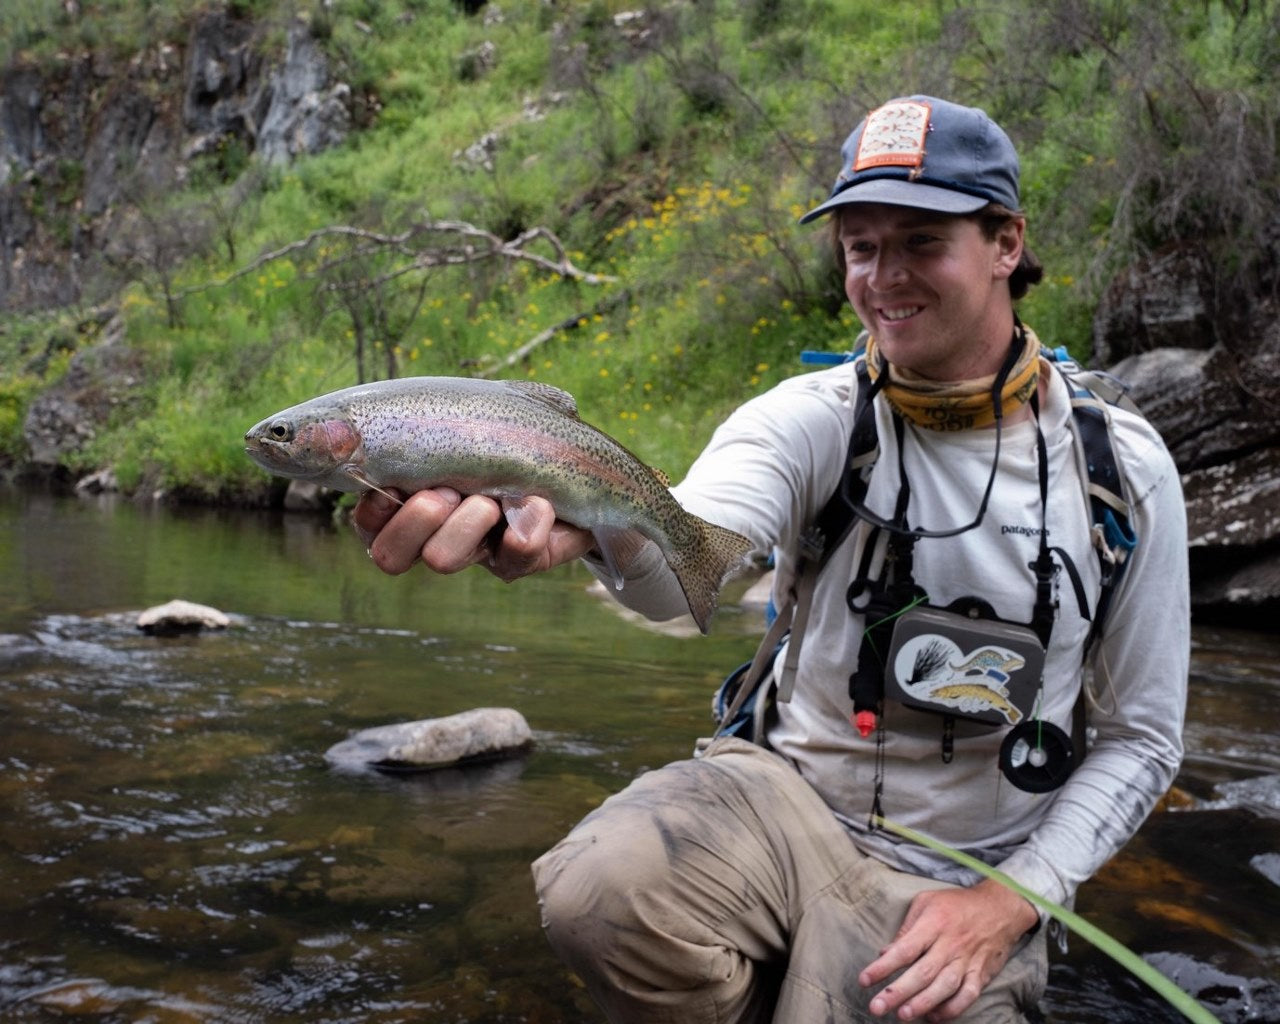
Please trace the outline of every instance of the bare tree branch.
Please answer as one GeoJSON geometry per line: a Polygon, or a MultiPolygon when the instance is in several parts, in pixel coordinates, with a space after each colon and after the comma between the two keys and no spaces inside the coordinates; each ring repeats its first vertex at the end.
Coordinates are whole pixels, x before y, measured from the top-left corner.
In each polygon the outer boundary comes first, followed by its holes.
{"type": "Polygon", "coordinates": [[[615,306],[629,301],[630,294],[626,291],[607,297],[590,310],[576,314],[543,330],[495,365],[480,370],[475,376],[487,378],[514,366],[528,357],[532,352],[560,333],[576,329],[593,317],[615,306]]]}
{"type": "Polygon", "coordinates": [[[410,272],[445,266],[459,266],[490,260],[525,261],[557,275],[591,284],[602,284],[616,281],[615,277],[583,271],[574,265],[558,236],[545,227],[535,227],[508,241],[467,222],[459,221],[424,221],[399,234],[389,234],[347,225],[333,225],[317,229],[302,238],[260,255],[248,264],[222,279],[184,289],[183,296],[226,286],[259,270],[269,263],[308,249],[324,239],[336,237],[367,241],[370,245],[358,247],[319,269],[324,270],[339,262],[360,257],[374,251],[391,251],[403,255],[409,262],[380,279],[386,281],[410,272]],[[464,244],[419,247],[412,244],[419,236],[441,235],[462,239],[464,244]],[[552,259],[531,250],[527,246],[538,241],[544,241],[553,251],[552,259]]]}

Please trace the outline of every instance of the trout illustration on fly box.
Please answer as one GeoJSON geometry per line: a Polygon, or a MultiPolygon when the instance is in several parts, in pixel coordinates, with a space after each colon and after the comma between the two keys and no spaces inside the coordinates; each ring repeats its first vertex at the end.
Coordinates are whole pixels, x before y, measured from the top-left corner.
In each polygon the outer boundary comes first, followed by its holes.
{"type": "Polygon", "coordinates": [[[268,472],[342,491],[397,489],[408,492],[439,486],[498,499],[509,522],[532,495],[548,499],[561,520],[590,531],[618,590],[623,579],[613,552],[620,536],[633,531],[656,543],[679,581],[698,627],[706,633],[722,584],[741,566],[753,546],[745,537],[686,512],[669,492],[667,481],[606,433],[581,420],[571,394],[541,382],[417,376],[360,385],[317,397],[264,419],[245,434],[245,452],[268,472]]]}

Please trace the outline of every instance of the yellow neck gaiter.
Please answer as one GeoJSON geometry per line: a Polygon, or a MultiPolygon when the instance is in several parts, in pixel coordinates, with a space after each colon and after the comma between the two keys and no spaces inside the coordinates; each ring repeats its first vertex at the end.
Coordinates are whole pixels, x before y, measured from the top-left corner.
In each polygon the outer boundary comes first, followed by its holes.
{"type": "MultiPolygon", "coordinates": [[[[996,375],[958,382],[933,381],[887,363],[873,337],[867,341],[867,370],[872,381],[876,381],[887,366],[889,377],[882,390],[893,409],[910,422],[923,428],[942,431],[953,431],[987,427],[995,422],[991,392],[996,375]]],[[[1040,362],[1040,344],[1034,332],[1024,327],[1024,346],[1002,389],[1002,414],[1007,417],[1030,401],[1038,385],[1040,362]]]]}

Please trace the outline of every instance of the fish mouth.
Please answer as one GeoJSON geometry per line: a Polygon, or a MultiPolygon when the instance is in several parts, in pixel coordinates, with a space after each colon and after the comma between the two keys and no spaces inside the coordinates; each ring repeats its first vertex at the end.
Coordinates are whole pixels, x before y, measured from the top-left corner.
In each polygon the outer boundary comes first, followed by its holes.
{"type": "Polygon", "coordinates": [[[282,472],[289,467],[292,460],[284,446],[276,442],[257,436],[246,435],[244,449],[247,456],[262,467],[273,472],[282,472]]]}
{"type": "Polygon", "coordinates": [[[278,447],[261,437],[250,434],[246,434],[244,441],[244,451],[251,456],[267,456],[274,451],[278,451],[278,447]]]}

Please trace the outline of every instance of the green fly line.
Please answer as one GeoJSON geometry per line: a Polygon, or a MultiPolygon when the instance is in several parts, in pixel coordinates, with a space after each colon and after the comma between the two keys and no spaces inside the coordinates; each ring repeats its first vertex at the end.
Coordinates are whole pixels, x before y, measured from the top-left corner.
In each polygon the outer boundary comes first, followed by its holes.
{"type": "Polygon", "coordinates": [[[1195,1024],[1222,1024],[1217,1018],[1163,974],[1144,961],[1124,945],[1076,913],[1029,890],[1004,873],[964,853],[923,834],[877,815],[874,823],[908,840],[928,848],[1005,886],[1023,897],[1110,957],[1156,992],[1195,1024]]]}

